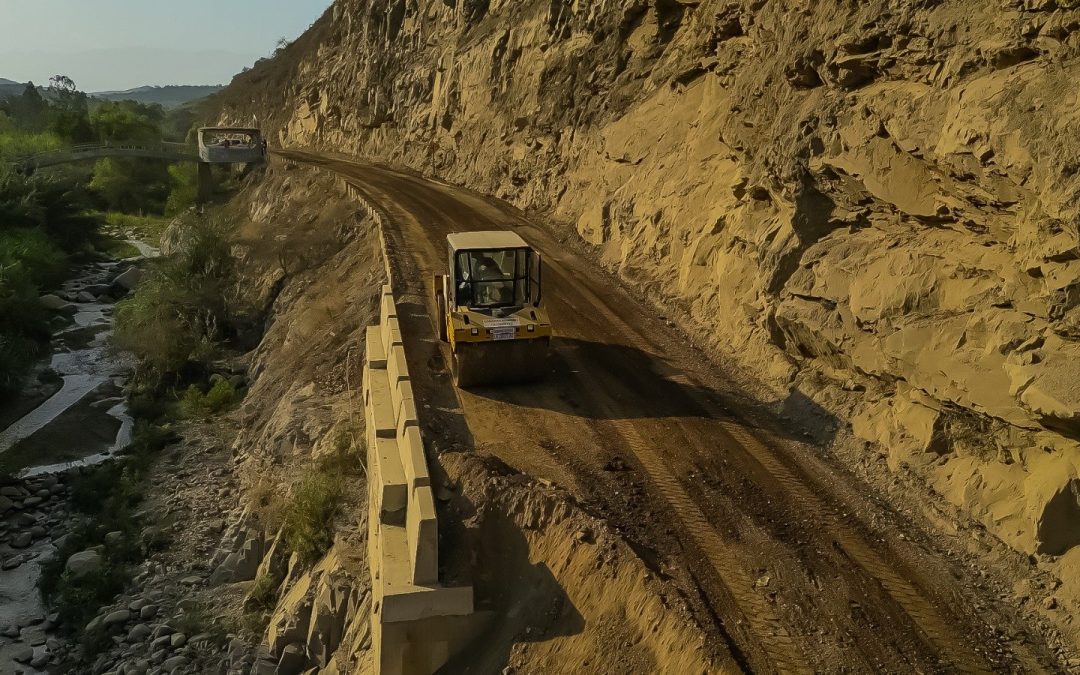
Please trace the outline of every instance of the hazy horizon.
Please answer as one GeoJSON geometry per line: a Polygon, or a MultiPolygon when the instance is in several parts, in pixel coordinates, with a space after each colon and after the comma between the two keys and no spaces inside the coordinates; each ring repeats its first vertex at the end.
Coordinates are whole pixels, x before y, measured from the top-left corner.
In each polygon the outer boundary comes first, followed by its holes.
{"type": "Polygon", "coordinates": [[[210,0],[188,0],[182,11],[134,0],[99,0],[91,4],[81,0],[0,0],[0,14],[5,18],[0,49],[0,78],[46,86],[51,76],[62,73],[72,78],[81,90],[92,92],[125,90],[145,85],[227,85],[234,75],[261,58],[271,54],[280,38],[295,39],[330,6],[331,0],[233,0],[227,4],[210,0]]]}

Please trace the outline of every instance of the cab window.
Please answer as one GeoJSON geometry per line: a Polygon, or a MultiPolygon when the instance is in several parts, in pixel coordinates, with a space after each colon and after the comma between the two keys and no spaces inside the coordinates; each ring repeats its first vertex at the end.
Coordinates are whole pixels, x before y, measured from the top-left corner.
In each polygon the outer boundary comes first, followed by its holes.
{"type": "Polygon", "coordinates": [[[456,284],[456,296],[458,304],[476,307],[507,307],[524,305],[528,297],[528,252],[522,248],[509,250],[471,251],[459,252],[457,257],[456,284]]]}

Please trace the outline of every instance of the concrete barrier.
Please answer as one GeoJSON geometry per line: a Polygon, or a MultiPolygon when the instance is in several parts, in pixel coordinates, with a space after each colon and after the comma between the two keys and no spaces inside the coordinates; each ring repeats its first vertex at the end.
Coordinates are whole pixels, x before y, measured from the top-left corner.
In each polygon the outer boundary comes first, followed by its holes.
{"type": "Polygon", "coordinates": [[[470,622],[462,619],[474,614],[472,586],[443,587],[439,580],[438,521],[430,473],[392,290],[387,284],[379,297],[380,325],[369,327],[365,338],[366,352],[363,377],[363,397],[367,427],[369,494],[369,557],[373,589],[372,636],[375,672],[390,675],[409,673],[428,675],[442,666],[473,633],[470,622]]]}
{"type": "Polygon", "coordinates": [[[435,498],[393,292],[393,275],[383,214],[368,201],[360,187],[337,175],[336,184],[348,197],[357,199],[377,225],[387,282],[379,295],[379,325],[368,328],[365,337],[366,352],[362,382],[368,445],[369,517],[368,551],[372,585],[372,631],[373,672],[383,675],[432,675],[464,649],[493,618],[489,611],[475,612],[472,585],[444,585],[439,578],[438,519],[435,498]]]}

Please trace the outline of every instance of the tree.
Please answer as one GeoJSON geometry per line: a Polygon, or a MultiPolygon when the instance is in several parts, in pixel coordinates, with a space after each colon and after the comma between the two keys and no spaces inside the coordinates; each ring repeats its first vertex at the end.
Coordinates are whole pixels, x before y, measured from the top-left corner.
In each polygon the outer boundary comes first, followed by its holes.
{"type": "Polygon", "coordinates": [[[110,209],[126,211],[136,208],[140,201],[140,192],[141,186],[133,174],[127,162],[107,158],[99,160],[95,165],[93,176],[89,186],[93,191],[97,193],[110,209]]]}
{"type": "Polygon", "coordinates": [[[197,113],[192,108],[184,107],[171,110],[167,112],[161,126],[164,140],[175,142],[188,142],[189,132],[196,128],[198,119],[197,113]]]}
{"type": "Polygon", "coordinates": [[[5,107],[14,124],[17,129],[33,133],[42,131],[47,127],[49,106],[36,87],[32,82],[27,84],[22,94],[9,100],[5,107]]]}
{"type": "Polygon", "coordinates": [[[169,183],[170,175],[165,164],[157,160],[116,158],[99,160],[94,167],[94,174],[89,186],[108,209],[127,213],[162,212],[170,189],[169,183]]]}
{"type": "Polygon", "coordinates": [[[50,128],[63,138],[74,143],[92,141],[93,133],[89,119],[86,95],[78,90],[73,80],[65,75],[55,75],[50,80],[49,92],[55,102],[51,105],[50,128]]]}
{"type": "Polygon", "coordinates": [[[77,88],[75,82],[69,77],[65,75],[55,75],[50,78],[50,85],[49,89],[55,93],[71,96],[77,92],[77,88]]]}
{"type": "Polygon", "coordinates": [[[166,215],[176,215],[197,203],[198,197],[198,174],[196,164],[177,164],[169,166],[168,170],[170,177],[171,190],[166,203],[165,211],[166,215]]]}
{"type": "Polygon", "coordinates": [[[96,108],[90,118],[90,122],[97,137],[102,141],[141,142],[159,142],[161,138],[160,124],[163,113],[159,110],[131,101],[108,102],[96,108]]]}

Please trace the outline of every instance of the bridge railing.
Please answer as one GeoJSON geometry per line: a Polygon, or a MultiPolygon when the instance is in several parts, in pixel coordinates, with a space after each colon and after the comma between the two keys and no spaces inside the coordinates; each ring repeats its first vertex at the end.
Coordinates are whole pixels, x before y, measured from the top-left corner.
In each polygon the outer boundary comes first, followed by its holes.
{"type": "Polygon", "coordinates": [[[194,160],[198,158],[198,149],[194,146],[185,143],[169,142],[145,143],[106,142],[102,143],[85,143],[37,153],[18,158],[13,162],[18,166],[34,168],[76,159],[107,155],[113,152],[121,155],[172,158],[179,160],[194,160]]]}
{"type": "Polygon", "coordinates": [[[175,142],[133,143],[104,142],[79,144],[63,148],[41,152],[15,159],[12,163],[16,166],[29,170],[75,161],[114,156],[127,157],[143,157],[177,161],[200,161],[206,163],[231,164],[248,164],[266,162],[266,151],[262,144],[234,147],[198,146],[175,142]]]}

